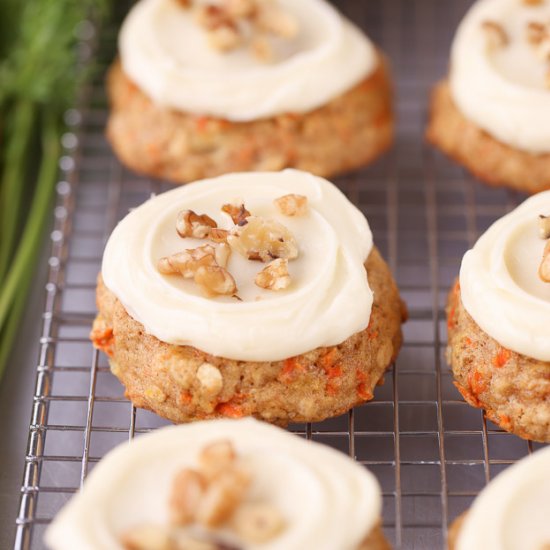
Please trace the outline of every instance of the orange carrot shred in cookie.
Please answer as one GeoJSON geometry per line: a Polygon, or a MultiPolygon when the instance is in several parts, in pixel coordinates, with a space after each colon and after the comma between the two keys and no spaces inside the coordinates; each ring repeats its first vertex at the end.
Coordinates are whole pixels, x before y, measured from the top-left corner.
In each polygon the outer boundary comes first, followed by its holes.
{"type": "Polygon", "coordinates": [[[322,368],[326,371],[332,367],[336,362],[338,358],[338,352],[337,348],[333,347],[322,356],[319,363],[322,368]]]}
{"type": "Polygon", "coordinates": [[[341,377],[343,373],[342,369],[341,364],[337,364],[331,367],[326,370],[326,374],[329,379],[332,379],[341,377]]]}
{"type": "Polygon", "coordinates": [[[369,400],[373,398],[373,393],[369,390],[365,382],[361,382],[357,387],[357,393],[360,398],[365,400],[369,400]]]}
{"type": "Polygon", "coordinates": [[[468,381],[472,392],[474,396],[479,394],[486,390],[486,384],[481,373],[477,371],[473,371],[468,374],[468,381]]]}
{"type": "Polygon", "coordinates": [[[108,327],[104,329],[93,329],[90,335],[90,337],[95,347],[101,350],[109,356],[112,357],[114,350],[113,351],[114,341],[114,335],[112,327],[108,327]]]}
{"type": "Polygon", "coordinates": [[[225,403],[221,403],[216,406],[216,412],[228,417],[237,419],[243,417],[245,414],[242,407],[233,403],[230,401],[225,403]]]}
{"type": "Polygon", "coordinates": [[[500,349],[494,357],[492,362],[495,367],[500,368],[504,366],[507,363],[511,356],[511,352],[508,349],[504,348],[500,348],[500,349]]]}

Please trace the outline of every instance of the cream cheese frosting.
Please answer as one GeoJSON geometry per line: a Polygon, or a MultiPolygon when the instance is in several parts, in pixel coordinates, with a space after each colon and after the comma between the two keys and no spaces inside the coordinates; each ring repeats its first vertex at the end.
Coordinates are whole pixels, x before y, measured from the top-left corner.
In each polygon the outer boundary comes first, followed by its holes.
{"type": "Polygon", "coordinates": [[[222,54],[209,47],[205,34],[195,21],[190,11],[181,8],[175,0],[141,0],[130,12],[121,29],[119,40],[119,49],[123,70],[150,98],[159,104],[187,112],[224,118],[235,121],[248,121],[290,112],[301,113],[311,111],[350,89],[374,70],[377,60],[375,48],[356,26],[346,20],[325,0],[279,0],[279,4],[297,20],[299,31],[295,39],[274,41],[275,61],[269,64],[263,63],[244,48],[222,54]]]}
{"type": "Polygon", "coordinates": [[[466,117],[500,141],[515,148],[536,154],[550,152],[550,89],[546,87],[545,78],[550,67],[536,52],[526,39],[526,26],[532,22],[548,23],[550,19],[550,0],[543,0],[537,5],[528,5],[520,0],[479,0],[469,11],[458,28],[452,47],[451,58],[450,83],[453,100],[466,117]],[[488,48],[485,34],[482,27],[487,20],[500,25],[508,37],[508,44],[499,48],[488,48]]]}
{"type": "Polygon", "coordinates": [[[539,237],[539,215],[550,215],[550,190],[531,197],[510,213],[493,224],[463,258],[460,274],[461,297],[465,308],[482,330],[506,348],[541,361],[550,361],[550,284],[543,282],[537,275],[546,242],[539,237]]]}
{"type": "Polygon", "coordinates": [[[189,184],[153,198],[131,212],[115,228],[106,246],[102,267],[103,282],[115,295],[133,318],[143,324],[147,332],[167,343],[192,346],[211,354],[237,360],[256,361],[274,361],[301,354],[321,346],[336,345],[367,327],[374,298],[363,266],[373,246],[371,232],[365,217],[335,186],[326,180],[298,170],[286,170],[278,173],[237,173],[189,184]],[[204,244],[204,240],[179,237],[174,229],[178,211],[189,209],[217,220],[219,227],[228,228],[233,225],[230,216],[221,212],[221,205],[243,198],[247,209],[254,215],[279,222],[291,231],[298,243],[299,257],[288,264],[292,282],[287,289],[278,291],[264,290],[254,284],[255,275],[266,265],[260,262],[251,262],[233,251],[227,268],[236,280],[240,301],[230,296],[205,298],[193,282],[176,275],[162,275],[157,268],[159,258],[204,244]],[[274,205],[274,199],[292,193],[307,196],[309,209],[304,216],[285,217],[274,205]]]}
{"type": "MultiPolygon", "coordinates": [[[[121,535],[137,525],[153,523],[166,524],[169,519],[167,502],[172,481],[176,473],[184,467],[194,467],[197,455],[209,443],[223,439],[232,441],[238,455],[250,472],[253,480],[248,500],[273,503],[282,513],[285,520],[285,528],[280,535],[266,543],[241,546],[247,550],[303,550],[310,547],[319,550],[355,550],[379,520],[381,508],[380,490],[374,476],[363,467],[341,453],[323,445],[306,441],[281,429],[250,419],[237,420],[218,420],[164,428],[120,446],[108,454],[91,473],[82,489],[61,511],[46,532],[45,542],[53,550],[123,550],[119,540],[121,535]]],[[[229,543],[242,545],[242,541],[231,539],[230,534],[221,532],[229,543]]]]}
{"type": "Polygon", "coordinates": [[[456,546],[458,550],[542,550],[549,547],[550,543],[550,474],[550,446],[534,453],[510,467],[493,480],[478,496],[467,514],[458,536],[456,546]]]}

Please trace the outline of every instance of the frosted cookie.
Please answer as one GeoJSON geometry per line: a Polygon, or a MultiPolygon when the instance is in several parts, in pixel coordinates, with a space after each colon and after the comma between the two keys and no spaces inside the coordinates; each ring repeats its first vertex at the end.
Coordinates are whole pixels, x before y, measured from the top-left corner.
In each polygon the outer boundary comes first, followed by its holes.
{"type": "Polygon", "coordinates": [[[390,79],[384,57],[363,33],[325,0],[231,0],[211,1],[141,0],[131,10],[120,31],[118,60],[113,64],[108,77],[108,91],[111,107],[107,135],[117,155],[129,167],[140,172],[175,182],[186,182],[230,172],[276,170],[292,167],[327,176],[357,168],[370,162],[389,147],[393,138],[390,79]]]}
{"type": "Polygon", "coordinates": [[[454,523],[449,534],[449,550],[495,550],[522,549],[545,550],[550,547],[550,501],[547,497],[550,493],[550,447],[546,447],[523,459],[500,474],[480,493],[469,510],[454,523]]]}
{"type": "Polygon", "coordinates": [[[374,246],[367,220],[332,183],[303,172],[288,170],[281,172],[231,174],[190,184],[156,197],[131,212],[115,229],[106,247],[97,292],[98,314],[91,337],[95,345],[109,355],[112,372],[124,383],[128,397],[138,406],[148,408],[175,422],[224,416],[235,417],[250,415],[276,423],[315,421],[339,414],[373,397],[373,390],[399,351],[404,308],[389,269],[374,246]]]}
{"type": "Polygon", "coordinates": [[[487,416],[504,429],[521,437],[550,443],[550,269],[550,217],[550,190],[532,197],[510,213],[494,223],[463,258],[459,279],[449,297],[448,314],[448,354],[457,387],[469,404],[485,409],[487,416]]]}
{"type": "Polygon", "coordinates": [[[488,184],[506,186],[532,193],[550,188],[550,0],[479,0],[472,7],[459,26],[452,46],[449,78],[435,86],[431,102],[431,115],[426,135],[431,142],[488,184]]]}
{"type": "Polygon", "coordinates": [[[44,541],[51,550],[264,550],[303,550],[310,547],[319,550],[385,550],[390,548],[380,529],[381,495],[377,481],[369,471],[340,452],[251,419],[207,421],[184,426],[168,427],[140,437],[111,451],[90,474],[82,489],[61,511],[47,530],[44,541]]]}

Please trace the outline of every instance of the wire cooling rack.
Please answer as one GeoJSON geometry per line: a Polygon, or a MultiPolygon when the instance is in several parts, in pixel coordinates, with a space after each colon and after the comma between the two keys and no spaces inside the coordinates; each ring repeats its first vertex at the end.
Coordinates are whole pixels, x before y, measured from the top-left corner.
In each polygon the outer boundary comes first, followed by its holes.
{"type": "MultiPolygon", "coordinates": [[[[362,27],[390,57],[396,84],[397,139],[394,149],[374,166],[336,181],[349,198],[367,214],[377,244],[391,266],[410,311],[410,319],[404,327],[405,342],[397,362],[387,374],[385,384],[377,388],[373,401],[343,416],[317,424],[291,427],[296,432],[350,454],[376,474],[383,491],[383,526],[394,547],[408,549],[444,549],[447,525],[470,504],[474,497],[494,475],[538,446],[503,432],[482,417],[482,413],[465,404],[455,389],[444,356],[446,342],[445,299],[463,255],[484,229],[523,199],[519,194],[483,187],[423,142],[429,89],[445,72],[452,31],[471,2],[428,0],[343,0],[335,4],[362,27]]],[[[46,526],[106,452],[118,444],[167,423],[155,415],[135,408],[123,397],[123,388],[109,371],[105,357],[93,349],[87,337],[95,312],[94,284],[106,239],[119,218],[151,195],[171,188],[169,184],[140,177],[122,168],[112,154],[102,132],[108,115],[102,76],[84,90],[78,108],[65,113],[70,131],[64,136],[53,231],[36,382],[15,540],[15,549],[43,548],[42,535],[46,526]]],[[[99,58],[106,66],[116,51],[116,29],[106,29],[99,38],[99,58]]]]}

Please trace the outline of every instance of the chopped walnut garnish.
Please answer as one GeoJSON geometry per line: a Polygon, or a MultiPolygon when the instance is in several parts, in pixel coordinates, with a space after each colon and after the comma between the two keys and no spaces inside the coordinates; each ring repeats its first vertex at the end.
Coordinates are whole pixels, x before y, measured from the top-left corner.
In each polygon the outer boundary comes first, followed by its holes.
{"type": "Polygon", "coordinates": [[[222,472],[210,483],[206,492],[198,507],[196,517],[198,523],[207,527],[215,527],[220,525],[229,519],[242,502],[245,496],[251,481],[249,476],[243,470],[236,467],[232,467],[222,472]]]}
{"type": "Polygon", "coordinates": [[[286,289],[291,284],[291,279],[288,270],[288,260],[280,258],[271,262],[261,271],[257,275],[255,279],[255,284],[260,287],[269,290],[274,290],[274,291],[286,289]]]}
{"type": "Polygon", "coordinates": [[[526,28],[526,34],[527,40],[530,44],[535,45],[539,45],[542,41],[547,35],[547,30],[546,25],[538,22],[529,22],[526,28]]]}
{"type": "Polygon", "coordinates": [[[199,4],[195,10],[195,18],[198,24],[207,30],[210,31],[226,26],[230,26],[234,25],[234,20],[223,6],[209,3],[210,4],[199,4]]]}
{"type": "Polygon", "coordinates": [[[487,45],[490,50],[505,47],[508,43],[508,37],[505,31],[502,26],[498,23],[494,21],[487,20],[482,23],[482,28],[485,34],[486,38],[487,45]]]}
{"type": "Polygon", "coordinates": [[[543,256],[541,263],[539,267],[539,276],[541,280],[547,283],[550,283],[550,239],[546,244],[544,249],[543,256]]]}
{"type": "Polygon", "coordinates": [[[199,215],[191,210],[184,210],[179,213],[176,222],[176,229],[181,238],[190,237],[201,239],[207,238],[212,228],[216,228],[217,224],[214,220],[205,214],[199,215]]]}
{"type": "Polygon", "coordinates": [[[211,47],[222,52],[233,50],[240,46],[242,42],[242,37],[237,27],[228,25],[218,27],[218,28],[208,32],[208,41],[211,47]]]}
{"type": "Polygon", "coordinates": [[[189,468],[185,468],[178,473],[175,478],[173,484],[169,502],[169,506],[171,518],[171,522],[176,525],[186,525],[194,522],[195,518],[196,510],[205,493],[207,486],[207,482],[202,474],[189,468]]]}
{"type": "Polygon", "coordinates": [[[253,38],[251,42],[251,48],[254,54],[260,61],[265,62],[269,62],[273,60],[273,50],[271,45],[268,39],[264,35],[260,35],[253,38]]]}
{"type": "Polygon", "coordinates": [[[231,467],[237,457],[233,446],[229,440],[219,440],[204,447],[199,457],[199,462],[201,470],[207,479],[212,480],[225,470],[231,467]]]}
{"type": "Polygon", "coordinates": [[[225,268],[218,266],[200,266],[197,270],[194,276],[194,280],[206,296],[211,297],[223,295],[232,296],[237,292],[237,287],[234,279],[230,273],[225,268]]]}
{"type": "Polygon", "coordinates": [[[251,214],[245,207],[244,202],[234,202],[236,203],[224,204],[221,210],[226,213],[229,214],[232,220],[235,225],[243,225],[247,218],[251,216],[251,214]]]}
{"type": "Polygon", "coordinates": [[[214,242],[219,243],[226,243],[229,232],[230,231],[218,228],[213,228],[210,232],[209,238],[214,242]]]}
{"type": "Polygon", "coordinates": [[[247,218],[247,224],[243,226],[238,226],[233,229],[228,237],[228,242],[231,247],[245,257],[251,260],[258,260],[264,262],[268,262],[274,259],[282,258],[291,260],[298,257],[298,248],[294,237],[290,231],[283,225],[273,220],[268,220],[253,216],[247,218]]]}
{"type": "Polygon", "coordinates": [[[151,524],[149,525],[145,524],[134,528],[123,534],[120,541],[126,550],[173,550],[170,530],[168,526],[155,525],[151,524]]]}
{"type": "Polygon", "coordinates": [[[255,12],[254,21],[260,31],[268,32],[281,37],[289,39],[295,37],[298,31],[297,21],[290,15],[272,3],[266,2],[259,4],[259,9],[255,12]]]}
{"type": "Polygon", "coordinates": [[[539,215],[539,234],[540,238],[545,239],[550,239],[550,215],[547,216],[543,215],[539,215]]]}
{"type": "Polygon", "coordinates": [[[288,194],[279,198],[274,201],[276,205],[282,214],[292,217],[305,215],[307,211],[307,197],[302,195],[292,194],[288,194]]]}
{"type": "Polygon", "coordinates": [[[231,248],[225,243],[221,243],[213,246],[209,244],[198,247],[194,249],[188,249],[182,252],[174,254],[170,256],[161,258],[157,265],[158,270],[163,274],[167,275],[174,274],[179,274],[186,278],[193,278],[200,267],[217,266],[224,268],[227,266],[228,259],[231,253],[231,248]]]}
{"type": "Polygon", "coordinates": [[[249,18],[256,12],[257,8],[257,0],[224,0],[224,4],[230,16],[236,18],[249,18]]]}
{"type": "Polygon", "coordinates": [[[284,527],[284,520],[278,509],[269,504],[256,503],[242,505],[235,514],[233,522],[236,533],[245,541],[254,544],[261,544],[270,540],[280,533],[284,527]]]}

